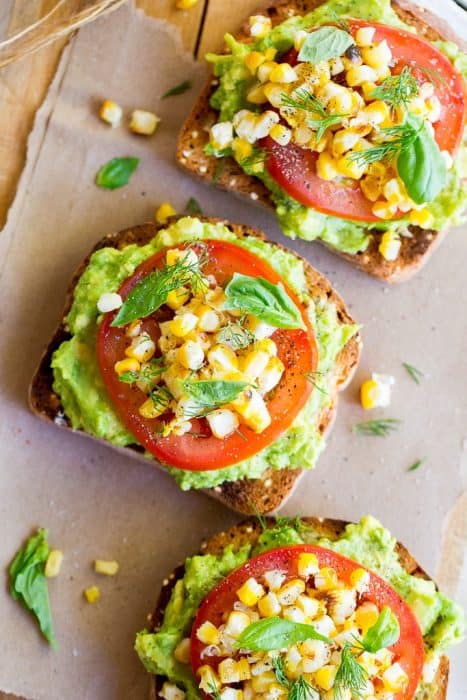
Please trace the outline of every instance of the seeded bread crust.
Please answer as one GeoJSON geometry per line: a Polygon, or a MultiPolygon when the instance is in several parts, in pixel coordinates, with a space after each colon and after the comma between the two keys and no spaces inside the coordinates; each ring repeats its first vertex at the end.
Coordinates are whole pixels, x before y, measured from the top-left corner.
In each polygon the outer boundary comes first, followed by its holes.
{"type": "MultiPolygon", "coordinates": [[[[200,554],[220,555],[227,545],[232,545],[236,551],[246,544],[255,545],[262,531],[262,527],[257,519],[251,518],[240,523],[223,532],[217,534],[201,544],[200,554]]],[[[148,616],[148,626],[150,630],[157,631],[162,624],[165,610],[170,598],[175,583],[184,576],[184,565],[180,565],[163,583],[157,604],[154,612],[148,616]]],[[[449,672],[449,658],[443,654],[434,681],[424,693],[417,695],[417,700],[446,700],[449,672]]],[[[302,517],[301,521],[315,529],[322,538],[336,539],[344,530],[348,523],[340,520],[309,517],[302,517]]],[[[409,574],[426,579],[430,578],[419,565],[403,544],[397,543],[397,552],[401,565],[409,574]]],[[[156,700],[165,678],[158,676],[151,676],[149,696],[150,700],[156,700]]],[[[268,524],[273,524],[275,520],[268,518],[268,524]]]]}
{"type": "MultiPolygon", "coordinates": [[[[204,153],[204,148],[209,139],[209,127],[216,121],[217,112],[209,106],[210,97],[217,87],[212,75],[197,100],[180,133],[177,149],[177,160],[180,165],[195,175],[233,193],[249,197],[254,201],[269,208],[275,209],[269,191],[260,180],[245,173],[233,158],[225,158],[220,172],[219,160],[204,153]]],[[[379,236],[372,236],[367,249],[354,255],[343,253],[319,240],[334,252],[367,273],[384,281],[394,283],[406,280],[416,273],[427,260],[441,242],[447,231],[425,230],[415,226],[409,226],[411,237],[403,236],[399,255],[396,261],[386,261],[378,251],[379,236]]],[[[404,22],[415,27],[418,34],[429,40],[448,39],[454,41],[462,48],[466,49],[466,43],[455,35],[446,22],[425,9],[404,0],[391,3],[393,8],[404,22]]],[[[266,9],[261,9],[261,14],[269,16],[274,27],[293,15],[304,15],[322,4],[325,0],[279,0],[266,9]]],[[[236,36],[238,40],[247,42],[251,40],[246,23],[236,36]]]]}
{"type": "MultiPolygon", "coordinates": [[[[51,367],[52,355],[62,342],[71,337],[66,325],[66,317],[72,305],[75,286],[86,268],[93,252],[107,246],[123,249],[130,244],[144,245],[150,241],[163,226],[150,223],[105,236],[77,269],[67,294],[65,306],[60,324],[45,351],[30,385],[29,398],[30,407],[37,415],[66,429],[72,429],[59,399],[53,390],[53,373],[51,367]]],[[[289,469],[275,470],[269,469],[258,479],[246,479],[226,483],[204,491],[230,508],[241,513],[270,513],[279,508],[292,491],[303,471],[299,469],[289,469]]],[[[338,356],[333,373],[329,375],[331,403],[319,416],[319,430],[323,434],[330,428],[336,411],[337,394],[350,380],[358,362],[361,350],[361,339],[357,333],[347,344],[338,356]]],[[[339,321],[343,323],[353,323],[342,299],[333,289],[327,280],[304,260],[309,291],[314,299],[324,298],[336,304],[339,321]]],[[[252,236],[266,239],[261,231],[240,225],[231,224],[223,220],[203,218],[205,222],[226,224],[239,238],[252,236]]],[[[123,454],[146,460],[143,447],[137,445],[120,448],[80,430],[81,434],[109,445],[123,454]]],[[[155,466],[160,466],[158,462],[154,461],[155,466]]]]}

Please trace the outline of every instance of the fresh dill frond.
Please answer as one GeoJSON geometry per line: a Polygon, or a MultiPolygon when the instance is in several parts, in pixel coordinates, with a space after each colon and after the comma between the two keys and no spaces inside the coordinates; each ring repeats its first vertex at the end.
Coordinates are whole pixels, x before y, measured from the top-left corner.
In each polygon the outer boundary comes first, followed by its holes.
{"type": "Polygon", "coordinates": [[[317,377],[322,377],[326,374],[324,372],[316,371],[311,371],[304,374],[304,375],[307,380],[312,386],[326,396],[328,393],[323,387],[318,384],[317,377]]]}
{"type": "Polygon", "coordinates": [[[330,10],[329,13],[332,22],[336,24],[340,28],[344,31],[351,35],[351,29],[349,24],[346,19],[338,15],[334,10],[330,10]]]}
{"type": "Polygon", "coordinates": [[[409,66],[405,66],[398,75],[391,75],[384,79],[381,84],[374,89],[370,96],[373,99],[378,99],[384,101],[393,109],[398,106],[405,106],[418,94],[419,86],[409,66]]]}
{"type": "Polygon", "coordinates": [[[262,147],[257,146],[253,146],[253,149],[250,155],[240,161],[241,166],[247,170],[253,170],[257,172],[264,169],[264,164],[268,154],[266,149],[262,147]]]}
{"type": "Polygon", "coordinates": [[[119,381],[130,384],[138,382],[142,382],[146,384],[150,384],[155,379],[161,375],[167,368],[163,365],[163,356],[158,358],[155,358],[149,362],[148,366],[139,371],[130,371],[123,373],[119,376],[119,381]]]}
{"type": "Polygon", "coordinates": [[[167,410],[173,397],[169,390],[165,386],[161,386],[153,390],[149,395],[156,409],[162,412],[167,410]]]}
{"type": "Polygon", "coordinates": [[[391,431],[395,431],[401,423],[401,420],[389,418],[387,419],[377,419],[359,423],[354,425],[352,428],[352,432],[357,435],[364,436],[380,436],[385,437],[390,434],[391,431]]]}
{"type": "Polygon", "coordinates": [[[285,673],[283,657],[280,654],[272,659],[272,667],[277,679],[278,683],[288,688],[290,684],[290,682],[285,673]]]}
{"type": "Polygon", "coordinates": [[[217,342],[225,344],[233,350],[243,349],[249,346],[250,344],[255,343],[256,339],[253,333],[247,329],[243,327],[240,322],[234,323],[230,322],[219,331],[217,335],[217,342]]]}
{"type": "Polygon", "coordinates": [[[377,162],[382,162],[393,159],[409,147],[418,136],[418,131],[409,124],[405,123],[380,130],[379,136],[380,142],[376,145],[370,148],[359,151],[354,151],[347,157],[350,161],[355,162],[359,165],[367,165],[377,162]]]}
{"type": "Polygon", "coordinates": [[[421,72],[426,75],[427,79],[434,85],[437,83],[439,84],[446,85],[447,81],[445,77],[437,70],[431,67],[426,66],[414,65],[413,68],[421,72]]]}
{"type": "Polygon", "coordinates": [[[346,642],[342,650],[341,657],[341,661],[335,677],[334,688],[334,697],[338,700],[343,696],[346,690],[350,690],[351,694],[353,698],[361,698],[363,690],[365,689],[368,676],[367,671],[360,665],[352,652],[352,645],[346,642]]]}
{"type": "Polygon", "coordinates": [[[408,472],[412,472],[418,470],[426,460],[426,458],[422,458],[413,463],[412,465],[408,467],[406,471],[408,472]]]}
{"type": "Polygon", "coordinates": [[[409,363],[403,362],[402,365],[416,384],[420,384],[423,377],[424,377],[424,373],[409,363]]]}
{"type": "Polygon", "coordinates": [[[293,681],[289,686],[288,700],[315,700],[316,696],[320,697],[319,691],[315,688],[301,675],[298,679],[293,681]]]}
{"type": "Polygon", "coordinates": [[[319,116],[321,119],[307,119],[307,125],[316,131],[316,142],[318,143],[328,128],[340,122],[345,117],[349,114],[329,114],[320,100],[309,91],[304,88],[299,88],[294,93],[294,97],[285,93],[282,94],[281,99],[282,106],[305,111],[319,116]]]}

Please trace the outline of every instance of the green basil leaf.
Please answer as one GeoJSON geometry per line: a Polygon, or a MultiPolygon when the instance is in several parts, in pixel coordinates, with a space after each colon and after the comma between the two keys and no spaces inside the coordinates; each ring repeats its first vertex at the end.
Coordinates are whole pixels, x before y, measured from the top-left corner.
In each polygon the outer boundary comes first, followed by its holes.
{"type": "Polygon", "coordinates": [[[243,391],[252,384],[243,381],[221,380],[199,380],[197,381],[184,381],[183,386],[185,393],[202,407],[213,407],[223,405],[235,400],[239,395],[243,391]]]}
{"type": "Polygon", "coordinates": [[[281,283],[275,285],[260,277],[256,278],[236,273],[225,289],[226,298],[225,309],[237,309],[251,314],[275,327],[288,329],[305,328],[302,317],[298,308],[285,291],[281,283]]]}
{"type": "Polygon", "coordinates": [[[321,61],[324,61],[341,56],[349,47],[355,43],[353,37],[347,32],[342,29],[326,26],[309,33],[302,46],[298,55],[298,60],[315,64],[321,61]]]}
{"type": "Polygon", "coordinates": [[[362,645],[365,650],[370,653],[375,653],[381,649],[391,646],[399,639],[400,633],[400,626],[397,618],[389,606],[384,606],[381,611],[376,623],[368,629],[362,640],[362,645]]]}
{"type": "Polygon", "coordinates": [[[101,167],[96,176],[96,184],[100,187],[113,190],[128,184],[130,177],[137,167],[139,163],[139,158],[131,157],[119,157],[109,161],[101,167]]]}
{"type": "Polygon", "coordinates": [[[312,625],[294,622],[289,620],[272,616],[274,617],[265,618],[252,623],[244,629],[236,641],[236,647],[252,651],[269,651],[281,649],[289,646],[293,644],[311,639],[322,641],[328,644],[333,644],[332,640],[318,633],[312,625]]]}
{"type": "Polygon", "coordinates": [[[417,205],[432,201],[444,186],[447,178],[447,170],[446,163],[434,138],[423,121],[415,115],[408,113],[405,121],[418,131],[415,136],[402,150],[397,161],[398,174],[404,183],[409,196],[417,205]]]}
{"type": "Polygon", "coordinates": [[[13,598],[21,603],[37,618],[41,631],[53,648],[57,647],[56,639],[54,634],[48,592],[47,581],[44,571],[49,552],[49,546],[47,540],[47,530],[41,529],[29,539],[24,547],[18,551],[9,568],[10,580],[10,591],[13,598]]]}
{"type": "Polygon", "coordinates": [[[203,214],[201,207],[198,201],[195,197],[190,197],[186,205],[185,210],[188,214],[196,216],[202,216],[203,214]]]}
{"type": "Polygon", "coordinates": [[[162,95],[162,99],[164,99],[172,96],[176,96],[182,94],[188,90],[193,86],[190,80],[186,80],[168,90],[162,95]]]}

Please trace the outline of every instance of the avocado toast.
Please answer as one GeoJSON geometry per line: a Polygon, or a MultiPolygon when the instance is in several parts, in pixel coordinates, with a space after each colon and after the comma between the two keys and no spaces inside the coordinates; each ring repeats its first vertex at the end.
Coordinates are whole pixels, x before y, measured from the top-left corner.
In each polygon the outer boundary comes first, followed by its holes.
{"type": "MultiPolygon", "coordinates": [[[[463,45],[439,19],[422,9],[407,3],[336,1],[322,3],[311,0],[307,2],[277,2],[256,16],[257,24],[267,19],[271,28],[263,37],[250,21],[235,38],[228,36],[229,52],[221,56],[209,55],[208,60],[213,63],[215,72],[197,101],[180,134],[177,156],[179,163],[194,174],[276,210],[280,225],[287,236],[318,240],[366,272],[386,281],[396,282],[406,279],[419,269],[440,242],[449,226],[458,223],[465,204],[464,165],[465,146],[461,144],[465,105],[461,74],[465,69],[465,56],[459,47],[463,45]],[[441,189],[431,202],[416,205],[413,215],[406,213],[411,205],[400,176],[393,177],[382,201],[375,202],[371,192],[362,217],[359,208],[362,204],[360,182],[366,179],[366,191],[380,188],[375,164],[371,176],[350,172],[354,184],[347,190],[329,188],[334,174],[323,173],[323,178],[301,179],[307,168],[306,157],[312,151],[271,142],[271,138],[250,139],[245,122],[256,118],[255,113],[270,115],[272,128],[283,127],[285,122],[272,121],[283,108],[281,101],[264,105],[264,97],[253,95],[251,103],[245,95],[260,88],[251,74],[264,69],[266,53],[277,51],[275,59],[293,64],[295,59],[289,58],[297,31],[306,32],[323,24],[343,31],[350,17],[361,23],[366,20],[407,33],[412,28],[421,39],[421,55],[406,36],[400,44],[408,47],[409,59],[405,59],[406,79],[413,67],[426,66],[424,90],[442,94],[442,86],[451,82],[451,71],[445,79],[441,66],[448,56],[457,80],[456,94],[459,102],[457,122],[448,126],[458,145],[450,151],[454,156],[441,189]],[[227,144],[224,125],[220,128],[222,143],[216,145],[212,126],[229,124],[234,120],[234,137],[233,144],[227,144]],[[316,208],[305,207],[301,198],[303,186],[309,187],[311,193],[324,192],[316,208]],[[370,209],[390,203],[399,201],[402,209],[395,214],[384,210],[378,222],[370,209]],[[325,198],[338,202],[342,212],[341,217],[334,215],[325,198]],[[358,204],[353,219],[349,212],[356,195],[358,204]],[[423,50],[430,45],[437,56],[424,55],[423,50]],[[251,60],[251,52],[260,68],[246,67],[251,60]],[[289,176],[295,162],[297,181],[289,176]],[[435,73],[430,67],[438,58],[440,62],[435,73]],[[420,219],[420,207],[426,211],[420,219]],[[243,135],[239,140],[237,126],[243,135]]],[[[295,90],[291,95],[297,109],[297,92],[302,115],[311,108],[317,109],[315,94],[313,104],[304,105],[309,93],[310,80],[297,89],[297,81],[290,84],[295,90]]],[[[454,99],[447,98],[439,121],[446,123],[455,111],[454,99]]],[[[378,141],[370,142],[368,136],[363,138],[364,148],[370,150],[378,141]]],[[[331,170],[337,162],[328,156],[324,166],[331,170]]],[[[279,83],[280,88],[288,98],[289,84],[279,83]]],[[[438,153],[436,173],[444,169],[438,153]]],[[[389,129],[400,128],[394,121],[383,126],[389,129]]],[[[341,73],[331,82],[333,86],[341,81],[341,73]]],[[[374,101],[366,105],[363,111],[374,108],[374,101]]],[[[362,89],[357,85],[358,101],[362,98],[362,89]]],[[[321,95],[320,110],[326,99],[321,95]]],[[[424,176],[419,175],[415,190],[424,176]]],[[[331,125],[329,133],[333,134],[336,127],[331,125]]],[[[379,129],[375,138],[386,132],[379,129]]],[[[381,88],[381,80],[374,88],[381,88]]],[[[395,131],[390,138],[396,140],[395,131]]],[[[417,89],[412,81],[411,89],[417,89]]]]}
{"type": "MultiPolygon", "coordinates": [[[[358,331],[340,298],[321,275],[294,254],[264,240],[263,234],[249,228],[215,220],[185,218],[171,221],[165,227],[148,224],[105,237],[79,268],[72,282],[62,322],[44,355],[31,385],[30,396],[31,407],[39,415],[63,427],[71,428],[105,441],[129,454],[160,463],[123,425],[109,400],[96,361],[96,338],[102,318],[95,306],[103,292],[115,293],[123,280],[133,273],[138,264],[171,245],[216,238],[226,246],[238,244],[239,251],[250,249],[279,269],[296,292],[301,294],[313,313],[319,363],[309,385],[301,388],[310,397],[293,425],[259,453],[225,469],[193,470],[171,467],[170,472],[183,489],[193,488],[204,489],[230,507],[241,512],[269,512],[279,507],[290,492],[304,467],[313,465],[324,444],[323,437],[335,413],[337,393],[348,381],[358,361],[361,346],[358,331]]],[[[204,436],[200,436],[189,453],[200,452],[201,463],[206,457],[204,436]]],[[[241,451],[252,442],[256,434],[250,431],[248,442],[238,440],[241,451]]]]}
{"type": "MultiPolygon", "coordinates": [[[[190,667],[173,660],[171,654],[190,633],[194,618],[202,600],[220,580],[245,562],[261,553],[281,547],[310,544],[336,551],[379,575],[399,592],[415,613],[422,632],[425,650],[424,666],[421,681],[414,697],[418,700],[443,700],[447,693],[449,662],[444,652],[446,648],[461,641],[464,631],[463,615],[459,607],[440,594],[434,584],[401,543],[396,542],[385,528],[371,516],[363,518],[357,525],[335,520],[311,518],[247,520],[211,538],[202,544],[200,554],[188,559],[185,565],[178,567],[164,583],[155,612],[149,618],[149,629],[137,634],[136,651],[152,676],[150,697],[154,700],[161,693],[164,682],[175,684],[192,700],[202,695],[190,667]]],[[[307,675],[307,680],[316,686],[316,675],[307,675]]],[[[326,691],[322,697],[332,697],[332,691],[326,691]]],[[[235,610],[246,610],[239,603],[235,610]]],[[[405,698],[403,694],[390,697],[405,698]]]]}

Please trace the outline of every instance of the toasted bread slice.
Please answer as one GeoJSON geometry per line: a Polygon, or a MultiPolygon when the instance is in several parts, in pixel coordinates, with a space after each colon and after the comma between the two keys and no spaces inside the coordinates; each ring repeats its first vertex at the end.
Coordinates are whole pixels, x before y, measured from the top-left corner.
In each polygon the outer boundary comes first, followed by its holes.
{"type": "MultiPolygon", "coordinates": [[[[219,168],[219,159],[205,154],[204,148],[209,139],[208,129],[216,120],[216,111],[210,107],[209,100],[216,87],[211,77],[197,100],[180,133],[177,150],[177,159],[180,165],[194,174],[226,190],[249,197],[262,205],[274,209],[269,191],[259,179],[246,174],[233,158],[224,158],[221,172],[219,168]]],[[[443,239],[446,231],[425,230],[415,226],[409,226],[412,237],[403,237],[399,257],[394,261],[386,261],[378,251],[379,237],[373,235],[366,250],[355,255],[343,253],[325,244],[328,248],[367,273],[387,282],[400,282],[406,280],[418,271],[443,239]]],[[[444,21],[426,10],[411,3],[399,0],[391,4],[404,22],[415,27],[418,33],[429,40],[447,39],[455,41],[460,47],[465,47],[465,43],[455,35],[444,21]]],[[[273,27],[295,14],[304,15],[322,4],[325,0],[279,0],[266,9],[261,9],[261,14],[270,16],[273,27]]],[[[250,40],[246,25],[236,38],[242,41],[250,40]]]]}
{"type": "MultiPolygon", "coordinates": [[[[162,226],[148,223],[113,234],[108,235],[101,240],[78,268],[74,276],[67,295],[66,303],[61,321],[53,337],[45,351],[31,383],[29,396],[30,406],[37,415],[62,427],[71,429],[60,402],[60,398],[53,392],[53,373],[51,369],[51,359],[54,352],[62,342],[70,338],[65,319],[72,305],[74,288],[85,269],[93,252],[103,247],[109,246],[121,249],[130,244],[143,245],[152,239],[162,226]]],[[[212,489],[206,489],[207,493],[238,512],[250,514],[254,512],[265,513],[272,512],[281,506],[290,494],[303,470],[297,469],[288,469],[276,470],[266,470],[261,479],[245,479],[234,482],[227,482],[212,489]]],[[[361,337],[357,334],[347,344],[338,356],[333,373],[329,377],[332,402],[319,417],[319,430],[323,434],[329,429],[336,410],[337,394],[349,381],[358,362],[361,348],[361,337]]],[[[336,305],[339,319],[343,323],[352,323],[343,301],[327,280],[304,260],[310,295],[314,298],[326,298],[336,305]]],[[[238,237],[254,236],[260,238],[266,238],[262,232],[242,225],[227,224],[238,237]]],[[[121,448],[110,445],[120,452],[144,459],[143,448],[137,445],[121,448]]],[[[217,219],[203,219],[212,223],[221,222],[217,219]]],[[[79,431],[95,440],[104,441],[79,431]]]]}
{"type": "MultiPolygon", "coordinates": [[[[222,553],[226,546],[232,545],[235,551],[248,543],[255,545],[262,530],[262,525],[254,518],[243,521],[224,532],[219,533],[202,543],[200,553],[217,555],[222,553]]],[[[176,568],[169,578],[164,581],[155,610],[148,618],[148,626],[151,631],[156,631],[162,624],[165,610],[170,598],[172,590],[177,580],[184,576],[184,565],[176,568]]],[[[427,691],[422,694],[418,694],[416,700],[446,700],[449,671],[449,658],[443,654],[435,678],[427,691]]],[[[312,527],[322,536],[332,540],[337,538],[343,531],[348,523],[340,520],[302,517],[302,522],[312,527]]],[[[397,551],[400,563],[409,574],[426,579],[430,578],[418,564],[402,543],[397,543],[397,551]]],[[[151,675],[149,700],[156,700],[165,678],[151,675]]],[[[268,524],[272,524],[274,520],[268,518],[268,524]]]]}

